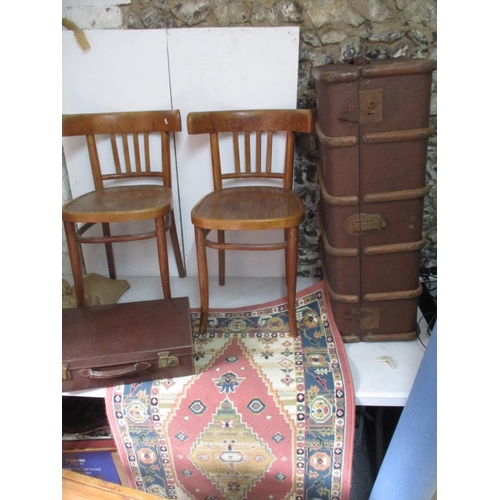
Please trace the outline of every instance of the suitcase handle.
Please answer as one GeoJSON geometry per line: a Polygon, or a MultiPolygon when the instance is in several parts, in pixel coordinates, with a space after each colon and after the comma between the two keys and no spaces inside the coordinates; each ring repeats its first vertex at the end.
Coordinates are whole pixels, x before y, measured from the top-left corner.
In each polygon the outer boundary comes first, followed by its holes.
{"type": "Polygon", "coordinates": [[[136,373],[141,370],[145,370],[151,367],[151,364],[146,362],[138,362],[131,365],[115,369],[105,370],[83,369],[78,372],[82,377],[103,379],[104,378],[112,378],[125,375],[136,373]]]}

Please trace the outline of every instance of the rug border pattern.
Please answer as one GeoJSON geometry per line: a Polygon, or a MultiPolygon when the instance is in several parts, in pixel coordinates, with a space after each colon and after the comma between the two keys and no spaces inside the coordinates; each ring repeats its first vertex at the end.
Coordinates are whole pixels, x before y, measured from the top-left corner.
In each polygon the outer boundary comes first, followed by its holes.
{"type": "MultiPolygon", "coordinates": [[[[336,387],[340,392],[334,399],[336,403],[335,414],[339,411],[343,418],[334,418],[335,433],[338,437],[332,447],[332,442],[323,444],[310,441],[319,438],[299,420],[295,431],[300,439],[297,440],[295,469],[303,484],[298,479],[296,485],[299,491],[302,486],[304,493],[289,497],[298,500],[308,500],[309,496],[306,469],[319,457],[331,462],[332,468],[330,498],[349,499],[351,487],[355,408],[354,388],[343,341],[334,321],[325,283],[321,281],[297,293],[296,306],[297,313],[314,301],[318,303],[326,340],[336,387]],[[352,429],[346,429],[346,423],[352,424],[352,429]]],[[[122,437],[122,442],[116,444],[122,461],[129,464],[130,470],[126,468],[129,482],[139,489],[143,486],[140,469],[136,457],[137,450],[128,453],[126,446],[132,446],[130,438],[125,431],[125,420],[120,418],[120,407],[124,386],[108,388],[106,396],[109,421],[115,435],[122,437]]],[[[230,309],[210,309],[210,316],[216,322],[216,318],[247,317],[258,317],[270,312],[272,314],[287,313],[286,300],[281,299],[267,303],[230,309]]],[[[160,448],[160,458],[162,462],[167,486],[172,491],[157,491],[158,496],[175,497],[170,495],[177,485],[175,478],[175,471],[170,466],[167,447],[168,441],[163,433],[161,423],[153,418],[155,431],[160,448]]],[[[304,369],[305,350],[301,348],[303,340],[299,338],[293,340],[295,348],[296,372],[302,378],[303,384],[297,384],[299,400],[303,397],[306,413],[312,411],[306,404],[305,379],[308,375],[304,369]]],[[[199,318],[199,309],[192,309],[192,320],[199,318]]],[[[150,382],[152,392],[159,381],[150,382]]],[[[312,422],[310,414],[305,422],[312,422]]],[[[155,408],[151,405],[151,411],[154,416],[155,408]]],[[[196,320],[192,328],[196,333],[196,320]]],[[[198,375],[194,375],[193,382],[198,375]]]]}

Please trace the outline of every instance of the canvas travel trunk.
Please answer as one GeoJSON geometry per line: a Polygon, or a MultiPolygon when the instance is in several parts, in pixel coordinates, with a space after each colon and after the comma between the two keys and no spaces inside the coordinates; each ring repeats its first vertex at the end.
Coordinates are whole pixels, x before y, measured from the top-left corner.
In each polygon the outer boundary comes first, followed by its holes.
{"type": "Polygon", "coordinates": [[[345,342],[403,340],[412,340],[418,336],[417,314],[418,300],[423,288],[419,282],[420,264],[420,251],[425,244],[422,228],[424,198],[429,190],[426,184],[427,142],[434,131],[429,125],[432,72],[437,66],[433,60],[397,59],[376,61],[361,60],[348,64],[335,64],[313,68],[317,101],[316,133],[320,144],[320,160],[317,169],[321,195],[320,206],[321,239],[320,250],[323,270],[336,323],[345,342]]]}
{"type": "Polygon", "coordinates": [[[106,305],[90,306],[63,309],[62,326],[62,391],[71,391],[183,376],[194,374],[194,352],[189,303],[188,297],[106,305]]]}

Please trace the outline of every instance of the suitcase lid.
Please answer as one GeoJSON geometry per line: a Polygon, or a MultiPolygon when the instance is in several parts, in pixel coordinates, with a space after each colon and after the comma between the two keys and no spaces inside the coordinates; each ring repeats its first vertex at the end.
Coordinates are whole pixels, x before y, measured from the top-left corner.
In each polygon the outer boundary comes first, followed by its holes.
{"type": "Polygon", "coordinates": [[[405,58],[380,60],[374,61],[362,57],[354,59],[352,64],[346,63],[330,64],[313,68],[312,73],[313,78],[319,82],[328,83],[338,83],[358,80],[361,76],[365,78],[370,78],[405,75],[425,73],[429,73],[433,71],[437,68],[437,61],[430,59],[417,59],[405,58]]]}
{"type": "Polygon", "coordinates": [[[194,351],[188,296],[169,299],[82,307],[63,309],[62,320],[62,361],[71,369],[106,367],[159,359],[159,353],[169,352],[173,356],[193,355],[194,351]]]}

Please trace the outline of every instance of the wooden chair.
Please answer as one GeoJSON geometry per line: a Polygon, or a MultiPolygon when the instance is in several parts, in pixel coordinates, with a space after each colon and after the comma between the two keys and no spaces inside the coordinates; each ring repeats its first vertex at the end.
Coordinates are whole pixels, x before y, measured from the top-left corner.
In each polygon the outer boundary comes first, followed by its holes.
{"type": "Polygon", "coordinates": [[[186,276],[178,238],[172,204],[170,142],[171,133],[182,130],[179,110],[63,115],[62,120],[62,137],[85,136],[87,144],[95,190],[74,199],[63,207],[62,213],[78,306],[84,305],[84,289],[80,243],[105,243],[110,278],[117,279],[112,247],[113,242],[136,241],[156,237],[163,294],[165,298],[171,298],[167,249],[166,230],[170,233],[179,276],[186,276]],[[140,233],[111,235],[110,223],[149,220],[154,220],[154,230],[140,233]],[[161,161],[160,170],[152,168],[151,136],[154,132],[161,135],[161,161]],[[109,158],[113,157],[114,173],[105,173],[100,170],[104,153],[101,138],[109,142],[109,158]],[[124,185],[110,187],[108,181],[148,179],[149,184],[124,185]],[[83,236],[94,224],[102,224],[102,236],[83,236]],[[150,182],[153,178],[160,179],[158,183],[150,182]],[[78,222],[83,224],[77,229],[78,222]]]}
{"type": "Polygon", "coordinates": [[[300,197],[292,191],[294,156],[294,132],[312,133],[313,127],[312,110],[293,110],[265,110],[194,112],[187,115],[188,134],[209,134],[210,140],[214,190],[197,203],[190,214],[195,229],[201,308],[200,333],[206,333],[209,304],[208,281],[208,269],[206,247],[218,249],[219,262],[219,284],[223,285],[225,281],[225,250],[285,250],[287,295],[290,334],[297,337],[297,327],[295,313],[296,276],[298,251],[298,226],[303,221],[305,209],[300,197]],[[284,229],[284,241],[266,244],[246,243],[229,243],[225,241],[225,231],[247,231],[284,229]],[[223,136],[232,135],[233,159],[230,173],[226,165],[221,166],[219,141],[223,136]],[[284,132],[286,136],[284,162],[278,167],[273,159],[273,144],[278,132],[284,132]],[[278,180],[279,186],[256,185],[255,179],[278,180]],[[227,181],[246,180],[245,186],[227,187],[227,181]],[[212,230],[217,231],[217,241],[206,238],[212,230]]]}

